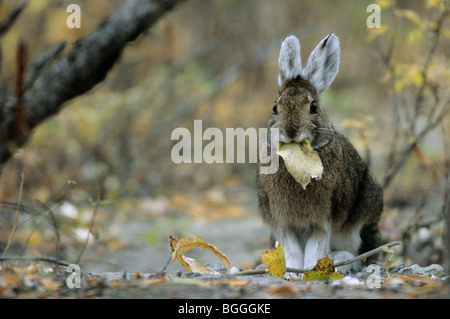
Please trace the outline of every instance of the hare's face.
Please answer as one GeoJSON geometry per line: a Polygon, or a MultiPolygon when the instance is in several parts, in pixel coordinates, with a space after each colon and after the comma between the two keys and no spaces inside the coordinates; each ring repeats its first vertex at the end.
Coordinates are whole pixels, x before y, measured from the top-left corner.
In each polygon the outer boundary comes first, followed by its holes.
{"type": "Polygon", "coordinates": [[[327,89],[336,76],[339,63],[339,42],[336,36],[332,34],[323,39],[316,47],[311,54],[304,69],[302,67],[300,52],[300,43],[295,36],[288,36],[282,42],[279,59],[279,83],[280,87],[279,96],[274,105],[273,115],[269,123],[270,127],[278,128],[280,133],[279,140],[284,143],[301,142],[305,139],[309,140],[313,148],[319,148],[328,144],[334,131],[328,119],[319,104],[319,95],[327,89]]]}
{"type": "Polygon", "coordinates": [[[272,127],[279,129],[280,135],[280,142],[286,143],[295,142],[302,142],[306,137],[312,145],[317,134],[317,129],[323,125],[321,114],[322,112],[319,105],[318,97],[314,88],[305,80],[300,77],[294,80],[287,81],[280,90],[280,94],[275,103],[272,119],[272,127]]]}
{"type": "Polygon", "coordinates": [[[279,128],[279,139],[281,143],[301,142],[306,138],[315,149],[319,148],[327,144],[331,139],[334,131],[325,113],[322,109],[319,102],[319,98],[314,87],[301,77],[296,77],[298,78],[286,81],[280,90],[280,93],[273,107],[273,114],[270,123],[270,127],[279,128]]]}

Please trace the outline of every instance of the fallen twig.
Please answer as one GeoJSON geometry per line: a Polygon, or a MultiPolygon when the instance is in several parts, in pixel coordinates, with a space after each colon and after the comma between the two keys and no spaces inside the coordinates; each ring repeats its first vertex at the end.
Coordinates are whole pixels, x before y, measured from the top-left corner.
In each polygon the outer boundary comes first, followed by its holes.
{"type": "Polygon", "coordinates": [[[24,181],[24,172],[22,171],[20,179],[19,195],[17,207],[13,225],[13,227],[10,234],[5,248],[3,252],[4,257],[7,253],[12,242],[12,239],[14,236],[17,228],[21,202],[22,198],[23,185],[24,181]]]}
{"type": "MultiPolygon", "coordinates": [[[[5,261],[13,260],[32,261],[48,262],[51,263],[58,265],[67,267],[74,264],[75,263],[70,263],[66,261],[52,257],[27,256],[0,256],[0,262],[5,261]]],[[[87,276],[90,276],[90,273],[82,270],[80,270],[80,273],[87,276]]]]}
{"type": "Polygon", "coordinates": [[[345,260],[334,264],[334,267],[337,267],[357,262],[358,261],[363,260],[374,255],[375,255],[380,252],[387,247],[388,248],[403,244],[400,242],[395,241],[381,246],[372,250],[355,257],[349,260],[345,260]]]}
{"type": "MultiPolygon", "coordinates": [[[[377,253],[381,252],[386,248],[394,247],[403,243],[395,241],[397,242],[392,242],[381,246],[372,250],[357,256],[351,259],[338,262],[333,266],[336,267],[342,266],[354,263],[372,256],[377,254],[377,253]]],[[[257,269],[255,270],[249,270],[237,272],[229,275],[232,276],[258,275],[267,273],[270,271],[267,269],[257,269]]],[[[298,273],[304,273],[313,269],[300,269],[287,267],[285,272],[298,273]]]]}
{"type": "Polygon", "coordinates": [[[103,182],[104,178],[103,171],[102,173],[97,184],[97,193],[95,202],[95,206],[93,211],[89,225],[88,232],[84,245],[81,250],[77,259],[77,264],[79,264],[82,257],[87,246],[89,242],[90,237],[92,233],[95,222],[96,216],[100,205],[101,195],[101,189],[103,182]]]}
{"type": "Polygon", "coordinates": [[[253,270],[247,270],[234,273],[230,274],[230,276],[241,276],[252,275],[256,275],[265,274],[269,272],[269,270],[267,269],[257,269],[253,270]]]}
{"type": "Polygon", "coordinates": [[[0,256],[0,261],[17,260],[36,261],[41,261],[50,262],[59,265],[65,266],[69,266],[71,264],[67,262],[56,258],[51,257],[47,257],[27,256],[0,256]]]}
{"type": "Polygon", "coordinates": [[[156,275],[157,277],[164,276],[165,272],[167,268],[170,263],[171,259],[171,255],[168,260],[164,266],[156,275]]]}
{"type": "Polygon", "coordinates": [[[7,15],[7,16],[0,21],[0,36],[1,36],[9,30],[17,19],[22,11],[26,8],[29,2],[29,0],[25,0],[20,3],[12,10],[7,15]]]}
{"type": "Polygon", "coordinates": [[[59,259],[58,258],[60,254],[60,250],[61,242],[59,230],[59,223],[53,211],[49,206],[42,202],[38,200],[35,200],[39,205],[47,211],[52,221],[55,232],[56,239],[55,246],[56,244],[55,251],[55,258],[59,259]]]}

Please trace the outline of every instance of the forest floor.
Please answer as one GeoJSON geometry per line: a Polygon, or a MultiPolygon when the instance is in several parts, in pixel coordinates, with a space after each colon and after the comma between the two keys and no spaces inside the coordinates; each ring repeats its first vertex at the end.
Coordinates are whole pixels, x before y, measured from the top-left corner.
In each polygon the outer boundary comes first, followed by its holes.
{"type": "MultiPolygon", "coordinates": [[[[0,298],[63,298],[176,299],[284,299],[289,298],[362,299],[406,299],[449,298],[450,294],[447,275],[438,269],[426,270],[421,266],[407,267],[396,261],[392,262],[388,275],[389,280],[384,283],[386,256],[380,256],[378,285],[369,279],[373,273],[365,269],[360,273],[349,275],[340,280],[322,281],[287,280],[265,275],[222,275],[218,276],[190,273],[177,261],[167,264],[171,256],[169,237],[199,236],[225,254],[235,269],[255,269],[261,262],[261,254],[270,249],[270,229],[261,221],[253,194],[247,194],[251,200],[245,200],[245,192],[240,192],[242,201],[235,196],[235,202],[224,201],[221,192],[211,191],[205,198],[193,199],[185,195],[178,195],[168,199],[153,199],[139,200],[135,216],[117,214],[111,218],[110,212],[100,211],[96,223],[104,226],[100,228],[100,237],[95,243],[88,245],[80,264],[80,276],[67,271],[67,267],[48,262],[24,261],[11,260],[0,263],[0,298]],[[185,214],[170,214],[174,207],[182,208],[185,214]]],[[[186,254],[202,263],[217,262],[218,258],[209,251],[196,248],[186,254]]]]}

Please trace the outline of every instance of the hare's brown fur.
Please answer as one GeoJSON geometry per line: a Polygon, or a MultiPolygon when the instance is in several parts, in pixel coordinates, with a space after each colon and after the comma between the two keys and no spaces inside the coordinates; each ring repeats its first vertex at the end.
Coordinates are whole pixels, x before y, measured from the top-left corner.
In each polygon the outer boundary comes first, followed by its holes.
{"type": "MultiPolygon", "coordinates": [[[[371,175],[369,169],[349,140],[335,129],[319,103],[319,93],[328,87],[334,77],[325,79],[326,85],[311,83],[307,79],[311,74],[302,74],[300,70],[289,70],[289,75],[279,74],[281,79],[279,96],[276,102],[280,112],[271,116],[268,123],[268,128],[278,127],[284,139],[294,141],[307,133],[313,147],[321,158],[323,166],[323,174],[320,180],[312,179],[305,189],[297,182],[286,169],[283,159],[279,156],[279,169],[273,174],[260,174],[258,169],[257,186],[260,206],[264,219],[272,228],[276,239],[289,246],[287,254],[288,266],[304,266],[303,259],[297,263],[295,259],[308,258],[307,254],[315,255],[314,246],[320,247],[320,254],[327,254],[334,250],[343,250],[355,254],[375,248],[379,240],[378,224],[383,207],[383,196],[381,188],[371,175]],[[317,106],[317,112],[312,113],[310,109],[312,100],[317,106]],[[308,244],[309,238],[320,238],[314,241],[308,244]],[[289,78],[290,74],[295,74],[294,78],[289,78]],[[322,88],[318,94],[316,87],[322,88]]],[[[332,58],[337,58],[329,53],[315,53],[326,46],[328,38],[339,51],[339,45],[335,36],[331,34],[320,43],[311,59],[315,63],[323,60],[325,64],[332,58]]],[[[280,51],[280,71],[282,68],[282,57],[294,57],[294,53],[280,51]]],[[[308,65],[308,72],[315,72],[315,65],[308,65]]],[[[286,69],[295,63],[288,61],[286,69]]],[[[287,43],[295,48],[295,42],[287,43]]],[[[301,62],[295,61],[298,66],[301,62]]]]}
{"type": "Polygon", "coordinates": [[[364,235],[366,231],[371,233],[376,229],[383,207],[382,191],[377,182],[373,179],[367,166],[347,138],[338,132],[336,132],[328,145],[317,150],[318,154],[322,161],[324,169],[322,178],[318,180],[313,179],[305,189],[295,180],[287,170],[281,157],[278,171],[274,174],[258,174],[258,192],[260,207],[265,221],[275,229],[279,226],[301,230],[316,224],[320,225],[330,221],[332,233],[348,232],[361,225],[362,244],[359,248],[359,253],[375,248],[378,243],[378,233],[364,235]]]}

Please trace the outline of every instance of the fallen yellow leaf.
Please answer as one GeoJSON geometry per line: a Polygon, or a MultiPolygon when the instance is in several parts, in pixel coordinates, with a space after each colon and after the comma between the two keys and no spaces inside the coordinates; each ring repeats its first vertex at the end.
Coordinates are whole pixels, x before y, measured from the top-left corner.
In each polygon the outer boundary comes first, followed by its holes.
{"type": "Polygon", "coordinates": [[[262,260],[264,264],[268,266],[270,275],[274,277],[284,277],[286,270],[286,265],[284,252],[283,248],[281,244],[277,243],[278,245],[273,249],[266,252],[262,254],[262,260]]]}
{"type": "Polygon", "coordinates": [[[170,262],[171,264],[176,258],[188,271],[193,272],[210,273],[211,271],[216,272],[199,263],[193,259],[188,257],[182,256],[188,251],[198,247],[209,250],[220,259],[223,264],[227,267],[228,271],[230,270],[230,263],[226,255],[221,252],[218,248],[208,243],[201,238],[197,236],[189,238],[190,237],[183,237],[182,239],[178,240],[171,236],[170,237],[170,245],[172,252],[172,256],[170,262]]]}
{"type": "Polygon", "coordinates": [[[340,279],[344,277],[341,273],[335,270],[333,260],[327,256],[318,261],[312,270],[305,272],[302,278],[303,281],[322,280],[326,281],[331,280],[340,279]]]}
{"type": "Polygon", "coordinates": [[[27,267],[15,267],[13,268],[14,272],[19,273],[24,273],[31,274],[35,273],[38,269],[39,268],[35,265],[31,265],[27,267]]]}
{"type": "Polygon", "coordinates": [[[280,144],[277,154],[283,158],[286,168],[296,181],[302,185],[303,189],[309,184],[312,178],[321,179],[323,171],[323,167],[322,162],[317,152],[313,150],[308,140],[306,139],[301,143],[284,143],[280,144]]]}

